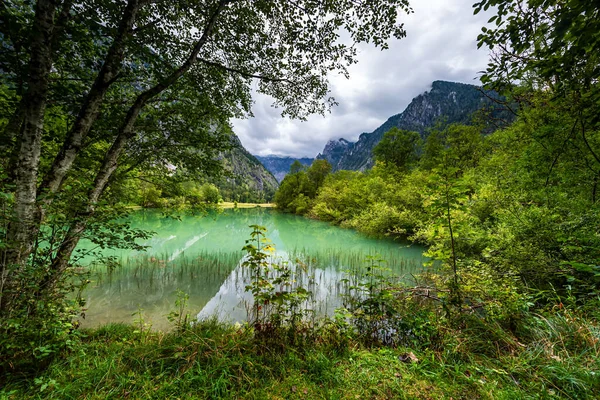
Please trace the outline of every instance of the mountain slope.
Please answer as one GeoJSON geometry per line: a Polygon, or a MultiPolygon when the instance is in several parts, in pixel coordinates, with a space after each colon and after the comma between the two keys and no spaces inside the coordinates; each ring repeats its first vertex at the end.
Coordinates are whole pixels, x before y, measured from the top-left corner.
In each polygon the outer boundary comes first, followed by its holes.
{"type": "Polygon", "coordinates": [[[348,141],[345,139],[341,138],[337,140],[330,140],[326,145],[324,149],[322,154],[318,154],[316,158],[319,159],[325,159],[331,164],[334,171],[341,168],[336,168],[340,163],[341,159],[347,154],[351,154],[351,151],[354,145],[354,143],[348,141]]]}
{"type": "Polygon", "coordinates": [[[278,182],[271,172],[266,169],[261,162],[244,148],[237,136],[232,135],[232,149],[223,154],[223,161],[230,176],[225,177],[216,182],[224,199],[229,201],[252,202],[261,202],[270,201],[278,187],[278,182]]]}
{"type": "Polygon", "coordinates": [[[281,182],[287,173],[289,172],[290,168],[294,161],[299,161],[302,165],[310,166],[314,160],[313,158],[298,158],[287,157],[272,155],[266,156],[255,156],[262,164],[268,170],[274,175],[278,182],[281,182]]]}
{"type": "Polygon", "coordinates": [[[328,160],[332,165],[333,170],[365,170],[371,168],[374,164],[372,150],[383,137],[384,133],[393,127],[419,132],[424,139],[428,128],[433,126],[438,120],[443,119],[445,123],[469,123],[474,112],[492,104],[488,96],[497,96],[492,93],[484,94],[479,87],[466,84],[442,81],[434,81],[431,90],[415,97],[403,112],[393,116],[373,132],[361,134],[358,141],[354,143],[342,139],[328,142],[323,151],[317,158],[328,160]]]}

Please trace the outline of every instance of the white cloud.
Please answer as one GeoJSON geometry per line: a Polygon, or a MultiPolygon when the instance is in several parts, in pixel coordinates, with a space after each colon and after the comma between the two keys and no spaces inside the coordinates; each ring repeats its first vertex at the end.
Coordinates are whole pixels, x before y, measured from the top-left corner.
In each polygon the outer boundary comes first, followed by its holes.
{"type": "Polygon", "coordinates": [[[429,88],[433,80],[444,80],[478,84],[478,72],[484,69],[488,61],[488,53],[486,49],[477,50],[476,37],[491,15],[491,11],[473,16],[472,0],[412,0],[414,13],[404,17],[407,38],[390,42],[390,48],[385,51],[366,46],[359,47],[359,63],[350,67],[350,80],[338,75],[330,78],[332,94],[340,104],[324,117],[317,115],[309,117],[305,122],[282,118],[279,110],[271,107],[272,100],[265,95],[255,94],[254,118],[233,121],[234,129],[245,147],[252,153],[262,155],[272,154],[314,157],[321,151],[328,140],[343,137],[354,142],[362,132],[371,132],[391,116],[402,112],[412,99],[429,88]]]}

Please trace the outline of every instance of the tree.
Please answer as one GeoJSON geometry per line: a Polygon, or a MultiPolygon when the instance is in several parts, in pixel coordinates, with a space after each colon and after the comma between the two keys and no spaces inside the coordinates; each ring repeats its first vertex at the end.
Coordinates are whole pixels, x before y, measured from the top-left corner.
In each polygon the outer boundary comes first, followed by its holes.
{"type": "Polygon", "coordinates": [[[304,212],[307,205],[305,203],[308,198],[308,194],[311,190],[311,183],[305,171],[298,171],[300,172],[287,174],[282,181],[274,197],[274,201],[278,208],[287,212],[300,213],[304,212]],[[301,197],[302,208],[299,211],[297,199],[301,197]]]}
{"type": "Polygon", "coordinates": [[[204,202],[212,204],[216,204],[221,200],[221,196],[220,195],[219,190],[214,184],[206,183],[205,183],[200,188],[204,202]]]}
{"type": "Polygon", "coordinates": [[[483,28],[478,38],[478,47],[485,45],[494,51],[492,59],[482,79],[485,83],[496,81],[511,83],[518,80],[535,80],[540,87],[548,87],[555,91],[586,90],[597,84],[600,71],[597,67],[600,60],[600,8],[593,2],[574,0],[561,1],[555,0],[544,1],[526,0],[484,0],[474,4],[475,14],[495,6],[497,13],[489,20],[496,25],[491,28],[483,28]]]}
{"type": "Polygon", "coordinates": [[[214,173],[219,152],[226,145],[230,117],[250,115],[252,82],[257,82],[258,91],[270,95],[285,115],[301,118],[325,110],[335,103],[328,94],[328,74],[334,71],[347,75],[347,66],[355,62],[357,42],[369,42],[384,49],[389,38],[406,35],[398,19],[400,12],[410,12],[407,0],[315,2],[311,0],[292,1],[208,0],[195,1],[103,0],[38,0],[34,3],[9,0],[0,8],[2,27],[0,60],[3,92],[11,95],[2,117],[2,144],[3,192],[7,194],[8,223],[4,235],[0,269],[0,318],[18,311],[24,278],[28,287],[38,287],[36,297],[52,292],[63,277],[78,242],[90,226],[104,220],[100,213],[109,210],[102,201],[111,185],[145,163],[147,157],[176,164],[192,164],[199,172],[214,173]],[[65,215],[45,259],[36,256],[44,226],[56,215],[65,215]],[[26,271],[42,271],[39,262],[45,266],[42,273],[27,275],[26,271]],[[345,30],[348,41],[339,39],[345,30]]]}
{"type": "MultiPolygon", "coordinates": [[[[31,253],[37,232],[44,217],[44,205],[35,200],[42,192],[49,202],[63,185],[76,160],[81,155],[92,126],[101,124],[100,109],[109,106],[111,132],[102,138],[109,145],[97,170],[84,213],[92,213],[131,143],[139,138],[139,120],[154,111],[146,106],[157,101],[159,108],[181,103],[181,97],[195,100],[195,109],[210,124],[249,111],[250,84],[254,78],[259,81],[259,91],[271,95],[287,115],[301,117],[313,112],[321,112],[334,103],[327,97],[327,75],[331,70],[346,71],[346,66],[354,61],[355,48],[339,42],[339,30],[346,30],[354,42],[369,41],[384,48],[389,37],[404,37],[402,26],[397,23],[398,10],[409,11],[406,0],[387,0],[372,4],[349,1],[321,4],[312,2],[266,1],[253,2],[230,0],[171,3],[162,1],[130,0],[125,4],[109,1],[74,4],[69,0],[58,3],[47,0],[39,0],[26,21],[31,24],[30,67],[22,99],[14,112],[23,122],[17,127],[7,124],[4,131],[6,137],[17,140],[16,158],[14,219],[8,230],[9,249],[6,255],[6,264],[22,264],[31,253]],[[64,85],[50,85],[50,80],[62,76],[89,82],[89,86],[78,87],[65,100],[73,115],[57,155],[43,154],[46,158],[54,160],[38,186],[38,172],[41,158],[43,123],[48,100],[64,89],[64,85]],[[95,75],[73,69],[56,51],[72,36],[80,43],[85,33],[92,33],[96,39],[87,53],[76,54],[86,65],[100,65],[95,75]],[[122,104],[115,106],[106,103],[114,95],[122,104]],[[88,92],[81,96],[79,89],[88,92]],[[51,72],[53,66],[61,70],[51,72]]],[[[84,221],[68,235],[70,244],[61,251],[60,258],[66,261],[85,225],[84,221]]],[[[5,39],[10,47],[17,42],[16,37],[8,35],[5,39]]],[[[3,16],[10,15],[9,9],[4,9],[3,16]]]]}
{"type": "Polygon", "coordinates": [[[374,147],[373,152],[377,160],[388,164],[393,165],[402,170],[407,170],[418,158],[422,141],[419,134],[416,132],[399,129],[395,127],[385,133],[381,141],[374,147]]]}
{"type": "Polygon", "coordinates": [[[452,124],[442,129],[432,129],[429,133],[425,142],[421,165],[427,169],[432,169],[438,167],[443,164],[447,167],[451,167],[456,168],[457,172],[462,172],[477,165],[483,154],[483,146],[482,133],[480,127],[457,124],[452,124]]]}
{"type": "MultiPolygon", "coordinates": [[[[594,2],[575,0],[560,1],[556,0],[541,1],[529,0],[484,0],[475,4],[475,13],[495,6],[498,12],[489,20],[496,25],[491,28],[483,28],[478,38],[478,47],[487,46],[493,51],[491,61],[482,78],[483,83],[501,88],[510,88],[517,82],[524,86],[528,99],[536,92],[542,92],[547,95],[543,101],[561,109],[574,118],[573,133],[581,137],[583,146],[596,164],[595,169],[600,175],[600,150],[589,137],[592,132],[600,129],[600,26],[600,7],[594,2]]],[[[539,98],[528,101],[528,106],[534,106],[539,98]]]]}
{"type": "Polygon", "coordinates": [[[491,28],[483,28],[478,38],[480,47],[486,45],[494,52],[482,81],[490,86],[509,88],[520,98],[527,98],[520,117],[532,120],[530,135],[542,146],[544,156],[539,158],[539,162],[544,165],[541,181],[547,189],[557,178],[557,170],[567,161],[575,171],[586,171],[578,176],[586,176],[584,182],[579,181],[579,187],[588,186],[592,203],[597,201],[597,189],[600,176],[600,9],[596,3],[576,0],[559,1],[507,0],[484,0],[474,5],[476,13],[483,9],[497,7],[497,13],[489,20],[496,25],[491,28]],[[554,124],[547,123],[556,119],[554,124]]]}
{"type": "Polygon", "coordinates": [[[290,169],[289,173],[291,174],[295,174],[305,170],[306,168],[300,161],[296,160],[295,160],[290,167],[290,169]]]}
{"type": "Polygon", "coordinates": [[[301,214],[308,212],[314,199],[317,195],[327,176],[331,170],[331,165],[325,160],[315,160],[308,169],[297,160],[290,166],[290,173],[286,175],[281,183],[279,188],[275,194],[274,199],[277,207],[287,212],[291,212],[301,214]]]}
{"type": "Polygon", "coordinates": [[[309,179],[312,184],[311,192],[309,193],[309,197],[313,198],[316,197],[318,191],[323,184],[327,175],[331,172],[332,168],[331,164],[326,160],[316,159],[306,171],[309,179]]]}

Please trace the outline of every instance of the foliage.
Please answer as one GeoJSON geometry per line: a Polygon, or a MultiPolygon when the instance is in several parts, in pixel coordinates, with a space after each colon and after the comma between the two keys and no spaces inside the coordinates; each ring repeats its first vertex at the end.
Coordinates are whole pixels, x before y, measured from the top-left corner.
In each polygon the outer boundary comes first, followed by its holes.
{"type": "Polygon", "coordinates": [[[408,169],[418,158],[420,152],[421,142],[421,138],[418,133],[399,129],[395,127],[385,133],[382,139],[373,149],[373,154],[377,161],[388,163],[402,170],[408,169]]]}
{"type": "MultiPolygon", "coordinates": [[[[79,336],[77,329],[78,323],[74,320],[79,314],[83,302],[80,296],[81,285],[67,285],[56,290],[52,293],[52,297],[40,294],[38,288],[26,286],[30,280],[31,271],[11,271],[15,274],[23,274],[16,277],[23,285],[20,289],[19,301],[20,307],[13,309],[10,314],[4,316],[0,328],[0,370],[4,375],[16,370],[26,373],[30,373],[42,369],[65,349],[71,349],[79,336]],[[71,298],[73,290],[78,290],[75,299],[71,298]]],[[[45,272],[37,268],[36,273],[42,274],[45,272]]]]}
{"type": "Polygon", "coordinates": [[[344,226],[351,227],[372,235],[392,235],[406,237],[413,234],[421,218],[421,212],[422,196],[419,189],[421,176],[417,173],[408,175],[399,174],[397,169],[378,164],[374,169],[366,173],[339,171],[328,177],[315,200],[313,208],[309,212],[310,216],[344,226]]]}
{"type": "Polygon", "coordinates": [[[181,290],[177,290],[177,298],[175,304],[176,310],[170,312],[167,316],[168,320],[175,325],[176,330],[181,331],[188,329],[191,325],[190,314],[187,309],[188,305],[189,295],[181,290]]]}
{"type": "MultiPolygon", "coordinates": [[[[222,154],[232,147],[228,118],[248,114],[252,79],[258,79],[258,91],[272,95],[285,114],[300,117],[327,109],[327,74],[334,70],[344,73],[355,57],[355,47],[338,43],[340,31],[346,30],[354,42],[371,41],[384,48],[389,37],[405,35],[396,20],[399,11],[409,11],[406,1],[353,2],[245,2],[149,3],[83,2],[71,11],[69,2],[10,2],[0,12],[4,28],[1,38],[0,127],[2,131],[2,259],[0,295],[0,367],[9,384],[1,395],[32,397],[42,392],[50,397],[162,396],[265,397],[276,387],[288,398],[300,382],[317,397],[355,396],[362,397],[486,397],[492,391],[505,398],[542,397],[592,398],[598,393],[600,261],[598,62],[598,8],[589,2],[485,0],[475,4],[476,11],[496,7],[497,12],[478,40],[496,51],[483,80],[500,88],[508,86],[520,107],[514,124],[490,134],[486,126],[442,125],[432,128],[419,163],[415,163],[417,135],[393,130],[376,150],[383,161],[367,172],[331,171],[327,162],[318,159],[307,169],[295,163],[275,196],[279,208],[378,235],[409,238],[429,246],[430,269],[417,277],[414,287],[400,285],[372,260],[365,275],[349,283],[348,309],[311,330],[303,321],[307,291],[294,281],[294,266],[273,260],[261,226],[254,225],[244,264],[253,276],[247,288],[253,295],[253,330],[228,328],[209,322],[188,326],[184,296],[171,316],[180,331],[167,337],[151,331],[138,312],[138,329],[108,326],[79,339],[73,319],[82,303],[71,292],[82,287],[76,279],[79,238],[89,238],[99,247],[139,247],[134,240],[149,236],[117,221],[125,202],[168,206],[219,202],[214,175],[222,166],[222,154]],[[17,380],[14,371],[39,373],[34,382],[17,380]],[[363,351],[360,345],[410,347],[363,351]],[[408,350],[421,362],[403,365],[408,350]],[[369,384],[371,375],[383,384],[369,384]]],[[[364,141],[374,141],[400,119],[419,125],[427,98],[443,97],[450,106],[449,83],[438,82],[404,114],[394,117],[364,141]]],[[[222,196],[251,196],[250,187],[233,182],[239,189],[221,187],[222,196]]],[[[451,121],[467,122],[471,115],[452,106],[451,121]]],[[[469,103],[480,103],[481,94],[463,92],[469,103]]],[[[439,115],[425,115],[431,124],[439,115]]]]}
{"type": "MultiPolygon", "coordinates": [[[[65,348],[70,348],[79,335],[77,318],[85,315],[81,292],[89,282],[88,275],[81,265],[86,258],[93,258],[110,266],[111,260],[103,257],[101,253],[104,248],[123,248],[139,250],[145,249],[135,241],[149,238],[152,233],[130,227],[128,223],[123,221],[127,214],[127,209],[108,207],[110,210],[102,209],[89,221],[88,229],[84,237],[93,245],[85,249],[76,249],[72,254],[70,268],[58,273],[53,269],[52,260],[60,243],[55,240],[56,236],[64,232],[66,214],[52,213],[39,237],[40,243],[36,246],[31,262],[21,268],[14,266],[7,271],[16,285],[2,288],[6,297],[10,296],[15,300],[15,305],[3,313],[0,328],[0,370],[7,372],[19,371],[23,373],[31,373],[44,367],[65,348]]],[[[7,195],[2,201],[10,201],[11,197],[7,195]]],[[[71,202],[75,202],[77,198],[71,198],[71,202]]],[[[1,208],[5,212],[8,207],[1,208]]],[[[4,225],[2,233],[6,232],[4,225]]]]}
{"type": "Polygon", "coordinates": [[[310,167],[306,168],[297,160],[291,165],[289,174],[285,176],[274,196],[274,201],[279,209],[288,212],[303,214],[307,213],[311,206],[313,201],[331,170],[331,165],[325,160],[317,160],[313,161],[310,167]]]}
{"type": "MultiPolygon", "coordinates": [[[[600,370],[598,323],[572,310],[563,309],[530,315],[521,325],[519,337],[488,323],[474,323],[479,319],[469,319],[461,329],[455,329],[433,318],[427,322],[442,329],[437,345],[422,342],[396,348],[365,348],[351,337],[348,342],[330,323],[325,325],[298,346],[281,338],[284,350],[276,351],[257,343],[252,331],[241,326],[226,326],[210,320],[200,322],[186,330],[168,333],[152,332],[142,341],[134,326],[113,324],[89,331],[74,345],[74,349],[55,359],[44,372],[31,379],[7,376],[1,377],[0,398],[104,398],[113,396],[139,398],[199,397],[206,398],[268,398],[272,397],[343,398],[383,398],[416,399],[485,398],[491,395],[500,398],[524,398],[595,399],[600,388],[597,376],[600,370]],[[402,362],[410,352],[416,357],[417,362],[402,362]]],[[[408,323],[424,309],[414,307],[420,303],[417,295],[406,311],[416,310],[414,314],[407,314],[408,323]]]]}
{"type": "Polygon", "coordinates": [[[426,169],[436,168],[442,164],[447,164],[443,166],[456,168],[461,171],[476,167],[484,154],[484,147],[481,127],[455,124],[451,124],[443,128],[435,127],[431,129],[427,137],[424,147],[423,155],[421,159],[421,166],[426,169]]]}
{"type": "MultiPolygon", "coordinates": [[[[81,238],[97,236],[99,246],[134,246],[139,235],[122,225],[108,221],[119,216],[124,204],[176,207],[219,202],[219,195],[236,201],[270,197],[276,182],[267,172],[265,180],[246,178],[245,187],[216,190],[228,151],[236,144],[228,120],[250,115],[252,87],[271,96],[284,115],[301,118],[326,110],[336,102],[328,96],[328,74],[336,71],[347,76],[347,67],[356,61],[356,43],[367,42],[386,49],[389,38],[401,38],[406,34],[398,19],[400,14],[412,12],[406,0],[384,0],[362,4],[348,0],[322,4],[311,1],[250,1],[224,0],[182,1],[108,0],[79,2],[42,0],[31,1],[9,0],[0,7],[0,67],[2,74],[0,81],[0,191],[10,201],[3,201],[0,265],[0,320],[3,330],[14,317],[24,324],[31,315],[30,301],[34,298],[51,309],[70,310],[63,302],[68,273],[76,268],[77,244],[81,238]],[[22,288],[33,288],[32,298],[23,299],[22,288]],[[350,40],[341,43],[341,35],[350,40]]],[[[49,317],[47,335],[71,312],[39,312],[30,326],[33,332],[49,317]]],[[[39,345],[29,340],[23,355],[39,345]]],[[[258,160],[250,159],[248,170],[258,160]]],[[[16,335],[15,348],[20,346],[16,335]]]]}
{"type": "Polygon", "coordinates": [[[449,297],[440,291],[440,299],[460,311],[480,307],[508,325],[519,319],[534,290],[542,291],[535,296],[537,307],[555,299],[573,295],[581,306],[600,292],[598,277],[599,254],[597,183],[596,161],[585,145],[595,146],[600,143],[597,131],[588,131],[585,137],[574,134],[573,128],[578,122],[560,104],[555,106],[543,92],[533,98],[539,106],[523,108],[519,119],[509,127],[486,136],[482,135],[482,128],[454,124],[431,131],[425,144],[423,157],[416,169],[402,172],[382,164],[365,173],[340,171],[328,176],[308,212],[310,216],[374,235],[405,236],[429,246],[428,253],[445,272],[436,283],[451,291],[449,297]],[[507,304],[502,312],[498,304],[507,304]]]}
{"type": "Polygon", "coordinates": [[[283,328],[288,328],[294,335],[308,312],[306,308],[306,301],[310,294],[305,288],[297,284],[295,271],[290,267],[289,263],[274,259],[273,254],[274,248],[265,236],[266,228],[256,225],[251,225],[252,230],[251,236],[243,250],[247,252],[247,256],[242,266],[251,270],[250,282],[245,289],[253,294],[252,314],[249,319],[258,334],[265,337],[276,335],[283,328]]]}
{"type": "Polygon", "coordinates": [[[396,301],[394,290],[398,285],[387,271],[379,265],[384,260],[377,260],[374,256],[367,259],[366,272],[358,277],[351,276],[344,280],[347,286],[344,302],[352,325],[356,327],[359,336],[368,344],[396,345],[401,334],[396,330],[396,322],[400,317],[397,312],[396,301]],[[356,282],[350,282],[355,278],[356,282]]]}
{"type": "Polygon", "coordinates": [[[590,95],[597,100],[597,90],[590,91],[597,83],[600,72],[597,67],[600,44],[598,6],[590,2],[575,0],[571,1],[485,0],[474,4],[476,14],[482,9],[497,8],[497,13],[489,21],[495,24],[490,28],[482,28],[482,33],[478,36],[479,47],[486,45],[495,52],[486,72],[482,78],[485,83],[495,82],[505,84],[520,80],[533,80],[540,88],[549,87],[558,93],[578,92],[586,97],[590,95]]]}

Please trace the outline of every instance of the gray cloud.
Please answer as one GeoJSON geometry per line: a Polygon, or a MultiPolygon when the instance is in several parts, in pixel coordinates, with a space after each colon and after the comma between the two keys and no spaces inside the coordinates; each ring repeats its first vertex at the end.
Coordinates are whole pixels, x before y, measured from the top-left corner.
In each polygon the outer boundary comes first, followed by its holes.
{"type": "Polygon", "coordinates": [[[412,99],[429,88],[435,79],[477,84],[479,72],[484,69],[488,61],[488,53],[485,49],[477,50],[476,37],[491,15],[491,11],[473,17],[472,8],[473,0],[412,0],[415,13],[404,18],[407,38],[390,43],[390,49],[383,51],[367,46],[359,47],[359,63],[350,67],[350,80],[338,75],[330,78],[332,94],[340,104],[324,117],[318,115],[309,117],[307,121],[291,120],[280,116],[281,110],[271,107],[272,99],[265,95],[255,94],[253,110],[254,118],[232,121],[235,131],[244,145],[251,153],[262,155],[272,154],[313,157],[322,150],[328,140],[343,137],[354,142],[362,132],[371,132],[391,116],[402,112],[412,99]]]}

